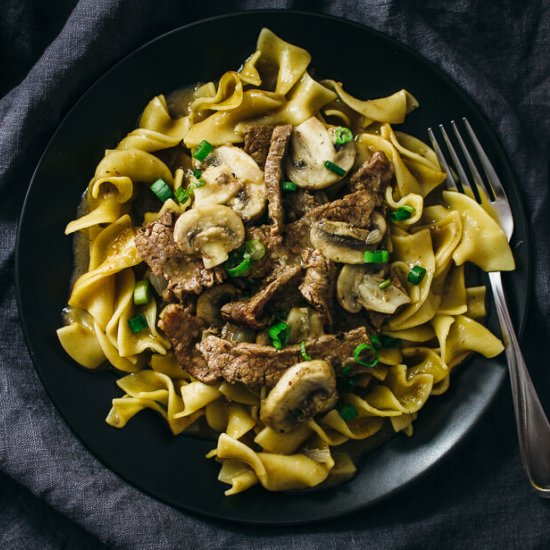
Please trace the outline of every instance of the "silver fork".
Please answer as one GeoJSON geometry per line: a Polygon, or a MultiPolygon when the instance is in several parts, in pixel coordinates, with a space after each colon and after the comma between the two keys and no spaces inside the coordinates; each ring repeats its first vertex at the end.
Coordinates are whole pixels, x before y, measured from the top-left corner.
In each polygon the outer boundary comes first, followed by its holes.
{"type": "MultiPolygon", "coordinates": [[[[506,346],[505,351],[509,369],[521,459],[529,482],[539,496],[550,499],[550,425],[534,388],[521,351],[511,320],[505,298],[500,272],[490,272],[489,277],[501,329],[506,346]]],[[[464,193],[475,199],[474,186],[479,197],[483,197],[483,200],[476,199],[489,209],[488,201],[496,213],[508,241],[510,241],[514,227],[513,215],[504,189],[494,169],[467,119],[463,118],[463,122],[477,156],[486,176],[482,178],[455,121],[450,122],[456,138],[471,174],[470,180],[443,125],[438,125],[464,193]]],[[[447,175],[445,186],[450,190],[460,192],[453,172],[443,154],[433,130],[429,128],[428,133],[439,160],[447,175]]]]}

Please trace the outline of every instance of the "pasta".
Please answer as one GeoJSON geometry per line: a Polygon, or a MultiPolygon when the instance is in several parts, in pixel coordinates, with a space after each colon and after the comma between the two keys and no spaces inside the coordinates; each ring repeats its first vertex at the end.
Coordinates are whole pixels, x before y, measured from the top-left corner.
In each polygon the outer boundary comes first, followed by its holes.
{"type": "Polygon", "coordinates": [[[357,99],[339,81],[314,79],[308,72],[311,54],[263,29],[255,50],[238,71],[226,71],[217,82],[202,83],[171,95],[152,98],[140,118],[139,125],[104,155],[89,183],[77,218],[67,225],[66,234],[74,234],[77,247],[74,280],[58,339],[70,358],[91,371],[108,363],[123,375],[116,381],[123,394],[115,399],[105,421],[119,429],[141,410],[151,409],[165,419],[173,435],[201,430],[216,434],[217,444],[207,456],[221,464],[219,480],[230,486],[225,495],[237,494],[259,484],[270,492],[303,489],[349,479],[357,470],[348,450],[349,443],[398,432],[411,436],[417,415],[431,395],[440,395],[448,389],[452,370],[474,352],[492,358],[503,351],[503,343],[485,327],[485,287],[471,282],[465,263],[486,271],[515,269],[513,256],[500,226],[483,207],[467,196],[440,189],[445,178],[434,151],[419,139],[392,128],[420,105],[409,91],[399,90],[383,98],[357,99]]]}

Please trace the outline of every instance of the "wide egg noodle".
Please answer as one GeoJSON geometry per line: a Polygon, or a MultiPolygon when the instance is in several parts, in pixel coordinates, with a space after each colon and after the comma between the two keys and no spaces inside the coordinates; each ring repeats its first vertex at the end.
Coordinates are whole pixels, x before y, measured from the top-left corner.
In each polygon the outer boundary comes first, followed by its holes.
{"type": "Polygon", "coordinates": [[[453,259],[458,266],[466,262],[472,262],[484,271],[507,271],[515,269],[515,263],[512,253],[502,229],[498,224],[476,201],[465,195],[456,192],[444,191],[443,198],[448,205],[459,213],[463,222],[463,232],[461,241],[453,254],[453,259]]]}

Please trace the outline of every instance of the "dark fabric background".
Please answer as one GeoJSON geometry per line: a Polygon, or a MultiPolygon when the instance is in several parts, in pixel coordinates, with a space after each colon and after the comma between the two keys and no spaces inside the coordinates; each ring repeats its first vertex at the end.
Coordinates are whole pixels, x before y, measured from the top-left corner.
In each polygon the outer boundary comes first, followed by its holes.
{"type": "Polygon", "coordinates": [[[534,380],[546,408],[550,410],[550,371],[546,341],[550,330],[550,224],[548,192],[548,164],[550,124],[550,2],[546,1],[400,0],[269,1],[68,0],[2,0],[0,11],[0,144],[0,549],[52,548],[89,549],[104,548],[289,548],[550,548],[550,503],[537,498],[527,486],[519,461],[511,399],[507,382],[473,434],[441,468],[382,504],[349,517],[309,527],[289,528],[243,527],[185,514],[144,496],[101,466],[72,435],[46,396],[31,363],[22,338],[15,301],[13,279],[15,232],[22,201],[34,166],[58,122],[83,91],[117,60],[154,36],[196,19],[221,13],[258,8],[293,8],[334,14],[373,26],[412,46],[445,70],[470,93],[495,128],[516,168],[532,230],[534,263],[534,290],[523,348],[534,380]]]}

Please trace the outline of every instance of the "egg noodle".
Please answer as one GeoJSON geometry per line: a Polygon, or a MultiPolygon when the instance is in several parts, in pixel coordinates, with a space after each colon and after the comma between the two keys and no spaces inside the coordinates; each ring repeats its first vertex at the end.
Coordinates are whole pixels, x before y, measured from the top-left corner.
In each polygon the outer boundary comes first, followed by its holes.
{"type": "Polygon", "coordinates": [[[338,81],[313,79],[307,71],[311,58],[308,51],[288,43],[265,28],[259,35],[256,52],[237,70],[224,73],[217,83],[209,82],[188,90],[185,106],[178,109],[161,94],[147,104],[138,124],[113,150],[107,150],[86,190],[80,217],[69,223],[65,233],[76,234],[84,269],[76,270],[63,327],[56,332],[64,349],[79,365],[94,370],[108,363],[124,375],[116,381],[124,395],[113,400],[106,422],[120,429],[138,412],[150,408],[164,418],[175,436],[201,423],[218,434],[217,445],[207,456],[221,463],[219,480],[230,485],[227,495],[237,494],[259,483],[269,491],[311,488],[335,478],[346,479],[356,471],[343,443],[369,438],[384,428],[412,436],[414,419],[429,397],[446,392],[452,369],[474,351],[490,358],[502,352],[503,344],[482,323],[486,315],[484,286],[469,286],[464,265],[472,264],[485,271],[514,269],[514,260],[502,230],[490,213],[469,196],[440,189],[445,177],[434,151],[416,137],[394,130],[418,104],[410,93],[402,89],[387,97],[363,100],[350,96],[338,81]],[[383,321],[376,347],[377,364],[354,374],[353,384],[338,388],[338,405],[302,421],[283,433],[262,421],[260,408],[272,389],[225,381],[208,384],[187,373],[177,362],[173,344],[157,324],[164,301],[155,294],[139,307],[134,302],[134,288],[145,269],[134,239],[140,226],[152,223],[170,209],[178,215],[194,210],[192,193],[184,194],[184,201],[168,198],[157,211],[148,211],[138,220],[132,209],[140,190],[162,179],[174,193],[194,183],[192,153],[205,140],[214,147],[243,144],[243,130],[255,124],[297,126],[315,116],[327,127],[339,126],[353,130],[356,167],[380,150],[391,163],[395,177],[383,196],[386,210],[408,212],[409,218],[388,221],[389,267],[399,276],[408,300],[383,321]],[[172,171],[162,151],[178,149],[184,160],[172,171]],[[146,319],[145,329],[134,332],[129,322],[140,313],[146,319]],[[414,265],[426,270],[420,281],[407,279],[414,265]]]}

